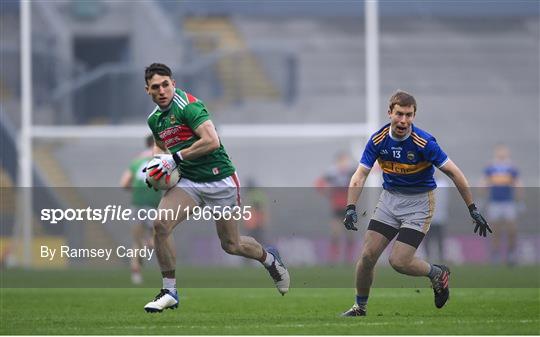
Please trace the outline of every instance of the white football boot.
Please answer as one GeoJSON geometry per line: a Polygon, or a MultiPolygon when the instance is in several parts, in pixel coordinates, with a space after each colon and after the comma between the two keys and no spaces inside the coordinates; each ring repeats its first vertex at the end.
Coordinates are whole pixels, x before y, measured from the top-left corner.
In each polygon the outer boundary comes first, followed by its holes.
{"type": "Polygon", "coordinates": [[[268,271],[274,282],[278,291],[284,296],[289,290],[290,282],[290,278],[289,273],[287,269],[281,259],[279,253],[276,248],[272,247],[267,247],[266,251],[274,256],[274,261],[271,266],[265,267],[268,271]]]}
{"type": "Polygon", "coordinates": [[[154,300],[148,303],[144,306],[144,310],[150,313],[161,312],[166,309],[177,309],[179,301],[178,300],[178,293],[172,293],[166,289],[161,289],[159,294],[156,296],[154,300]]]}

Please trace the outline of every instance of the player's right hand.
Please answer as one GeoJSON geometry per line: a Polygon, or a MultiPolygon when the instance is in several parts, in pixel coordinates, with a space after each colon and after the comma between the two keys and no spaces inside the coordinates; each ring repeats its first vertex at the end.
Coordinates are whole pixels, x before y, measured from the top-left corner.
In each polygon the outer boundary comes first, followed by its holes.
{"type": "Polygon", "coordinates": [[[475,204],[474,203],[468,206],[470,214],[476,226],[475,225],[474,233],[478,233],[479,237],[480,236],[486,237],[488,230],[491,234],[493,232],[492,231],[484,217],[481,215],[477,208],[475,204]]]}
{"type": "Polygon", "coordinates": [[[356,210],[356,206],[353,204],[349,204],[351,205],[347,205],[345,216],[343,223],[346,229],[348,230],[352,230],[357,231],[358,229],[355,225],[357,222],[358,218],[356,210]]]}
{"type": "Polygon", "coordinates": [[[160,159],[159,164],[154,165],[150,167],[147,167],[147,170],[150,170],[149,176],[154,178],[155,180],[159,180],[162,176],[167,175],[165,176],[170,176],[174,169],[177,169],[177,165],[173,158],[173,156],[169,154],[163,154],[154,157],[160,159]]]}

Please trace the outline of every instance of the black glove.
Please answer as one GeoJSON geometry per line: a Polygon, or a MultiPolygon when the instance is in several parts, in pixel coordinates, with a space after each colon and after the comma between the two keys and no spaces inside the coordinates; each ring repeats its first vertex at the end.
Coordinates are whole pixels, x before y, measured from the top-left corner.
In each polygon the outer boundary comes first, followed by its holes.
{"type": "Polygon", "coordinates": [[[476,225],[474,230],[474,234],[478,232],[478,235],[485,237],[486,237],[488,230],[491,234],[493,232],[492,231],[487,222],[478,210],[475,204],[474,203],[468,206],[470,214],[473,220],[476,225]]]}
{"type": "Polygon", "coordinates": [[[358,217],[356,212],[356,208],[354,204],[351,204],[347,206],[345,216],[343,223],[346,229],[348,230],[352,230],[356,231],[359,229],[355,227],[356,222],[357,224],[358,217]]]}

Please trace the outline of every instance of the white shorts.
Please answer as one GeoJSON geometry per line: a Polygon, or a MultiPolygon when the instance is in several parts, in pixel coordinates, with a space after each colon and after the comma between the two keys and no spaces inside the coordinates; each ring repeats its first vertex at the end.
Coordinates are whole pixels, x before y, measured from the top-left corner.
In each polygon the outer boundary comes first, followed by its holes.
{"type": "Polygon", "coordinates": [[[488,206],[487,213],[488,217],[488,221],[496,221],[500,220],[515,221],[517,217],[517,212],[515,202],[511,201],[501,202],[491,202],[488,206]]]}
{"type": "Polygon", "coordinates": [[[207,182],[195,182],[185,178],[181,178],[177,185],[179,187],[192,197],[195,202],[200,206],[218,206],[222,207],[229,206],[240,206],[240,185],[237,173],[235,172],[230,176],[219,181],[207,182]]]}
{"type": "Polygon", "coordinates": [[[397,229],[402,228],[409,228],[424,233],[428,232],[433,216],[435,206],[434,191],[416,194],[405,194],[383,190],[381,194],[374,214],[372,218],[397,229]]]}

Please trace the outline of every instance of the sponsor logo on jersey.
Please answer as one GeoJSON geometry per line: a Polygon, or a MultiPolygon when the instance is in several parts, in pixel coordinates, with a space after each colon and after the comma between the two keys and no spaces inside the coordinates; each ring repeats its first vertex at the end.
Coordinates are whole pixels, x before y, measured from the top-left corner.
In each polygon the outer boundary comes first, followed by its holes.
{"type": "Polygon", "coordinates": [[[186,125],[182,125],[170,127],[164,130],[159,133],[160,139],[162,139],[168,149],[177,145],[182,141],[188,140],[194,136],[193,130],[186,125]]]}
{"type": "Polygon", "coordinates": [[[385,149],[383,149],[380,151],[380,155],[387,155],[388,153],[389,152],[385,149]]]}
{"type": "Polygon", "coordinates": [[[415,164],[408,164],[390,161],[386,161],[379,159],[378,161],[381,168],[385,173],[390,174],[401,174],[399,175],[415,174],[420,172],[432,166],[431,162],[422,162],[415,164]]]}
{"type": "Polygon", "coordinates": [[[407,154],[407,159],[410,161],[414,161],[415,157],[415,153],[411,151],[408,151],[407,154]]]}

